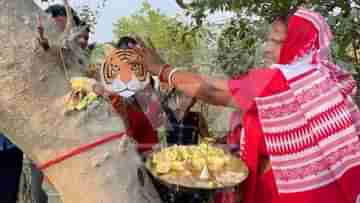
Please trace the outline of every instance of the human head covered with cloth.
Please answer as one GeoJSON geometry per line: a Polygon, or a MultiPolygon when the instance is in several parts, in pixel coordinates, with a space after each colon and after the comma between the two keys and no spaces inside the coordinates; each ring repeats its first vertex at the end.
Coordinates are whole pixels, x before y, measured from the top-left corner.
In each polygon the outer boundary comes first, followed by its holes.
{"type": "MultiPolygon", "coordinates": [[[[328,73],[338,84],[344,93],[348,95],[350,94],[354,95],[356,92],[356,82],[348,72],[331,61],[331,51],[330,47],[333,36],[330,28],[326,21],[326,19],[318,13],[306,9],[300,8],[294,14],[290,16],[287,22],[287,33],[284,41],[282,44],[277,61],[280,66],[287,67],[283,69],[292,72],[292,71],[296,72],[297,67],[301,67],[301,64],[317,64],[319,69],[328,73]]],[[[279,67],[276,63],[273,67],[279,67]]],[[[285,20],[281,19],[282,23],[285,20]]]]}
{"type": "Polygon", "coordinates": [[[333,36],[325,18],[318,13],[303,8],[299,8],[287,21],[287,33],[281,47],[277,63],[272,65],[270,69],[279,70],[283,75],[285,87],[277,93],[272,92],[275,88],[273,84],[270,89],[271,93],[264,95],[259,94],[255,99],[255,104],[266,148],[271,164],[271,170],[275,183],[276,191],[279,195],[279,201],[284,202],[345,202],[360,202],[360,188],[353,180],[360,177],[360,154],[359,129],[360,114],[358,109],[351,98],[356,89],[356,84],[351,75],[330,60],[330,46],[333,36]]]}

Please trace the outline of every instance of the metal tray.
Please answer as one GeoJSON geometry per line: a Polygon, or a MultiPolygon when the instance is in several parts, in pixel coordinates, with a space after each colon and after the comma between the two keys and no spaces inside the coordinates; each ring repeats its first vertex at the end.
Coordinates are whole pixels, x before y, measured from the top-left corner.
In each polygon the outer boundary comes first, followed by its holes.
{"type": "Polygon", "coordinates": [[[186,175],[179,173],[157,174],[154,167],[155,167],[152,161],[154,154],[160,152],[160,149],[152,152],[147,156],[146,164],[146,168],[152,177],[161,183],[171,188],[183,191],[220,191],[232,189],[242,183],[247,177],[249,172],[247,167],[243,161],[238,157],[227,152],[226,153],[231,157],[229,162],[225,166],[223,172],[216,174],[210,175],[210,180],[202,180],[199,178],[201,171],[192,171],[191,175],[186,175]],[[210,182],[214,183],[212,186],[210,182]]]}

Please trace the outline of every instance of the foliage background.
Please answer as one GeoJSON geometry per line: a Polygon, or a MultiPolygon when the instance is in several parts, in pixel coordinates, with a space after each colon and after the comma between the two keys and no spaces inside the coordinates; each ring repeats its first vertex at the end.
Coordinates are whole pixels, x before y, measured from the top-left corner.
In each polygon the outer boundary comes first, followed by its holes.
{"type": "Polygon", "coordinates": [[[218,40],[218,52],[217,63],[229,74],[246,71],[249,67],[261,64],[259,53],[266,29],[266,25],[276,16],[283,15],[287,15],[288,11],[293,9],[301,5],[319,11],[322,15],[326,17],[333,30],[335,36],[335,40],[332,46],[333,51],[333,55],[337,62],[343,64],[357,76],[359,75],[360,67],[359,55],[360,53],[360,5],[359,0],[270,0],[229,0],[225,1],[221,0],[196,0],[185,3],[181,0],[177,0],[178,5],[182,7],[193,20],[193,26],[201,27],[206,22],[206,18],[209,14],[221,11],[230,11],[235,14],[229,22],[223,26],[222,33],[218,40]]]}

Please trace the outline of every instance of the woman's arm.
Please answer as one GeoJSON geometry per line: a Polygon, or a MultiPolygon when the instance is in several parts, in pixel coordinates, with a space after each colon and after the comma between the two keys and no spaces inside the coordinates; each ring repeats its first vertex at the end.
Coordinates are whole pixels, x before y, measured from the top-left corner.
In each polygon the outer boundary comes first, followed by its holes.
{"type": "MultiPolygon", "coordinates": [[[[210,104],[219,105],[237,108],[236,104],[230,92],[228,85],[228,80],[224,79],[218,79],[210,78],[196,74],[191,72],[183,71],[177,71],[173,74],[171,83],[175,88],[185,93],[186,95],[200,99],[210,104]]],[[[171,69],[165,69],[163,74],[165,78],[168,78],[171,71],[171,69]]]]}
{"type": "MultiPolygon", "coordinates": [[[[217,79],[209,78],[193,73],[186,71],[177,71],[172,74],[170,83],[177,89],[183,92],[187,95],[193,97],[203,100],[205,102],[216,105],[220,105],[238,108],[235,103],[232,97],[228,87],[228,80],[221,80],[217,79]]],[[[169,80],[169,76],[172,70],[169,66],[165,64],[154,48],[148,48],[145,44],[141,39],[137,38],[138,45],[129,44],[130,49],[124,49],[120,50],[120,58],[128,63],[133,64],[141,65],[154,75],[157,75],[164,80],[169,80]]]]}

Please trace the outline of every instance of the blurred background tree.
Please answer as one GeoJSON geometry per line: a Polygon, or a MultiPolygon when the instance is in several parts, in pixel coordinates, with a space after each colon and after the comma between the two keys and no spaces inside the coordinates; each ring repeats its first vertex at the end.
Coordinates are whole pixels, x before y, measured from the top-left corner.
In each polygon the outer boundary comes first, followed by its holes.
{"type": "Polygon", "coordinates": [[[223,25],[220,37],[218,39],[218,53],[216,62],[227,74],[233,74],[246,71],[248,67],[261,64],[261,55],[258,54],[266,31],[267,23],[271,21],[275,16],[286,15],[289,11],[301,5],[311,8],[318,11],[326,17],[333,30],[335,36],[335,40],[332,46],[333,55],[338,63],[344,64],[357,76],[360,71],[360,18],[360,5],[359,0],[270,0],[203,0],[176,0],[179,6],[185,10],[186,14],[192,18],[194,27],[201,27],[206,21],[207,16],[214,13],[227,11],[234,14],[231,18],[230,22],[223,25]]]}

